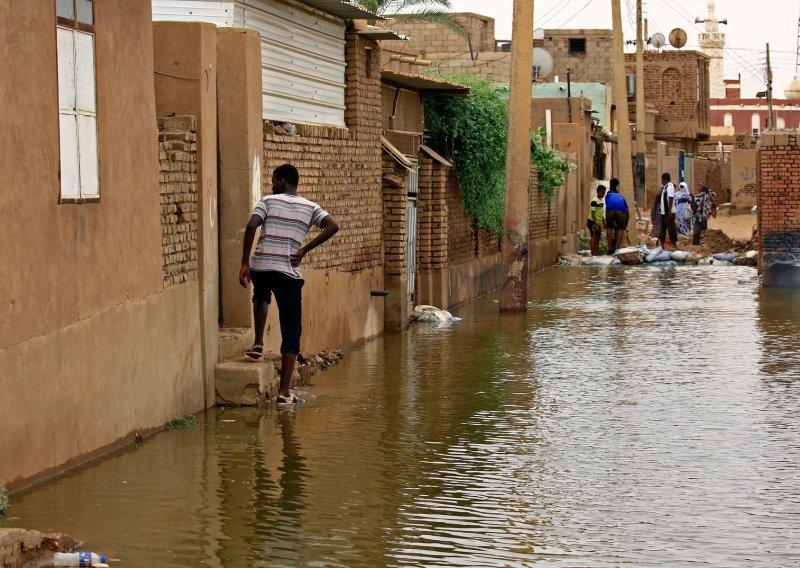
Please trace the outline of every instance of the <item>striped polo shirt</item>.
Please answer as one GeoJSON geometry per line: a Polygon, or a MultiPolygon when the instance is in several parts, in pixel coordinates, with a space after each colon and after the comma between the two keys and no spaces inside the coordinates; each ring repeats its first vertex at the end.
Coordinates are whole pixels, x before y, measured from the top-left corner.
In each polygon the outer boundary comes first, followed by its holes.
{"type": "Polygon", "coordinates": [[[302,277],[298,269],[291,266],[290,256],[301,248],[311,225],[319,226],[328,213],[317,204],[297,195],[276,194],[263,197],[256,205],[253,214],[264,219],[255,252],[250,260],[250,269],[256,271],[272,271],[279,272],[298,279],[302,277]]]}

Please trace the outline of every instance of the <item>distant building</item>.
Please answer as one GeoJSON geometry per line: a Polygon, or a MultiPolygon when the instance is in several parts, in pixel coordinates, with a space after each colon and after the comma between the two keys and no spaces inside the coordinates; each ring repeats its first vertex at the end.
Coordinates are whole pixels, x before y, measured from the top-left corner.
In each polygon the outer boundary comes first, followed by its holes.
{"type": "Polygon", "coordinates": [[[698,34],[698,42],[701,47],[701,51],[709,57],[710,61],[709,67],[710,71],[710,94],[711,98],[721,98],[725,96],[725,88],[723,80],[723,57],[726,34],[719,31],[719,24],[728,22],[724,20],[721,22],[715,13],[715,0],[708,0],[708,12],[704,21],[705,25],[705,31],[698,34]]]}
{"type": "MultiPolygon", "coordinates": [[[[709,111],[709,56],[696,51],[684,51],[670,50],[661,52],[649,51],[644,52],[645,84],[645,99],[656,112],[655,129],[653,133],[655,140],[666,142],[668,147],[680,148],[692,152],[696,151],[698,141],[707,139],[710,134],[709,111]]],[[[628,95],[631,117],[635,117],[635,83],[630,80],[628,95]]],[[[635,71],[635,54],[626,54],[626,73],[633,75],[635,71]]]]}
{"type": "MultiPolygon", "coordinates": [[[[710,113],[711,135],[717,137],[725,137],[743,134],[757,136],[768,127],[768,104],[766,98],[741,98],[741,78],[725,80],[725,98],[711,98],[710,103],[710,113]]],[[[773,116],[775,121],[774,128],[778,130],[800,128],[800,100],[784,99],[773,99],[773,116]]]]}

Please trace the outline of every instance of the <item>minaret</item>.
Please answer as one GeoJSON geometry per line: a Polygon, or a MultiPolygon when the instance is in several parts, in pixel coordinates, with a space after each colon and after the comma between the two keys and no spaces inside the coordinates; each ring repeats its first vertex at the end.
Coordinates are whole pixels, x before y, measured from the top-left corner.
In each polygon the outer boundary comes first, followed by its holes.
{"type": "Polygon", "coordinates": [[[720,22],[715,13],[715,0],[708,0],[708,13],[704,21],[705,25],[705,32],[699,34],[699,44],[703,53],[710,57],[710,98],[725,98],[724,76],[723,63],[723,54],[725,43],[725,34],[719,31],[719,26],[720,22]]]}

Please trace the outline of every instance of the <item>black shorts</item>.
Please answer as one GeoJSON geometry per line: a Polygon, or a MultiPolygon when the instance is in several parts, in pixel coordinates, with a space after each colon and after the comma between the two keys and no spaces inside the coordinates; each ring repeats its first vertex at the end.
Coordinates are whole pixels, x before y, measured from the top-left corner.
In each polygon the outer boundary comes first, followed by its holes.
{"type": "Polygon", "coordinates": [[[590,219],[587,221],[587,225],[590,235],[596,236],[600,236],[602,233],[602,225],[590,219]]]}
{"type": "Polygon", "coordinates": [[[614,230],[626,230],[629,220],[629,212],[627,211],[613,210],[615,211],[607,211],[606,216],[606,228],[614,230]]]}
{"type": "Polygon", "coordinates": [[[281,334],[281,353],[288,353],[299,354],[300,340],[302,332],[302,288],[305,280],[293,278],[283,273],[271,271],[251,271],[251,280],[254,288],[253,302],[260,301],[271,302],[271,297],[274,293],[278,309],[281,334]]]}

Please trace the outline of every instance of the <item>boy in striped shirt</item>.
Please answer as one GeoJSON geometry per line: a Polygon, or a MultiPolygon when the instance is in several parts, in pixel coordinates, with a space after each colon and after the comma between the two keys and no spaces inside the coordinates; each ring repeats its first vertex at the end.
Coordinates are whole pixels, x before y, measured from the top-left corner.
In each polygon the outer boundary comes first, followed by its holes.
{"type": "Polygon", "coordinates": [[[249,358],[260,359],[263,355],[263,337],[269,304],[274,293],[278,309],[281,334],[281,374],[277,402],[281,404],[298,402],[290,390],[291,378],[299,351],[302,328],[301,291],[304,282],[298,268],[305,254],[331,238],[340,229],[334,218],[317,204],[297,195],[299,176],[297,169],[288,163],[275,168],[272,177],[272,195],[265,196],[257,203],[245,230],[239,282],[245,289],[249,282],[253,282],[254,346],[245,353],[249,358]],[[312,224],[321,228],[321,232],[304,247],[303,242],[312,224]],[[252,259],[250,255],[256,231],[260,226],[260,235],[252,259]]]}

